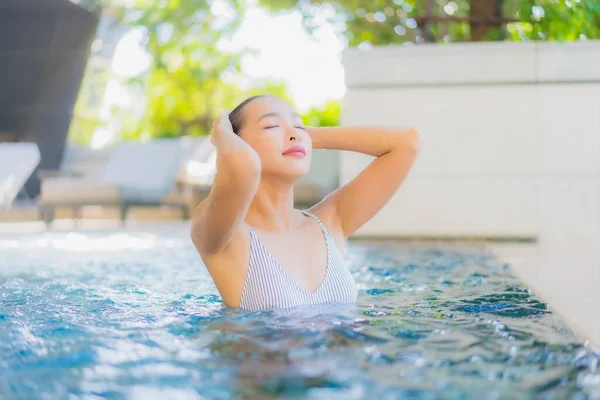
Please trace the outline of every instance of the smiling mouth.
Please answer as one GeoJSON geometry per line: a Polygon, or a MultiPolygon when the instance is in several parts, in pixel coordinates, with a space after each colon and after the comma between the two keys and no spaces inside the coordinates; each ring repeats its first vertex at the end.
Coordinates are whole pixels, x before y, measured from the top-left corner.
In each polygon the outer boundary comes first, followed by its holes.
{"type": "Polygon", "coordinates": [[[305,149],[300,146],[293,146],[293,147],[289,149],[285,152],[282,154],[285,156],[289,156],[296,157],[300,158],[306,156],[306,152],[305,149]]]}
{"type": "Polygon", "coordinates": [[[293,151],[284,153],[284,156],[301,157],[302,157],[306,156],[305,152],[300,150],[295,150],[297,151],[293,151]]]}

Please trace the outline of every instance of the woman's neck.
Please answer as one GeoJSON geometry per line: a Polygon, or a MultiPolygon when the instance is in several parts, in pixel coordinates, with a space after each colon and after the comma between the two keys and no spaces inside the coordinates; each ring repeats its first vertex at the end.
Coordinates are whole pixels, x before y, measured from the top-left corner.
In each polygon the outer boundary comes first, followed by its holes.
{"type": "Polygon", "coordinates": [[[281,231],[288,230],[296,223],[297,213],[294,207],[293,182],[283,182],[279,180],[262,178],[260,182],[258,189],[250,205],[246,219],[249,224],[270,231],[281,231]]]}

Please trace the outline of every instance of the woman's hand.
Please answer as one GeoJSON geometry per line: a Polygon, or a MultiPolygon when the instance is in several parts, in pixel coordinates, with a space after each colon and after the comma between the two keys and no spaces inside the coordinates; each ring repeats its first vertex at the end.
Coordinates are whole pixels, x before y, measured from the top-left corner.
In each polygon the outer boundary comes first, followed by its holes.
{"type": "Polygon", "coordinates": [[[223,112],[214,122],[211,131],[211,141],[217,150],[217,154],[222,156],[228,154],[234,153],[240,156],[245,156],[252,160],[253,164],[257,163],[260,167],[260,160],[256,152],[239,136],[234,133],[229,117],[229,112],[223,112]]]}
{"type": "Polygon", "coordinates": [[[229,111],[220,114],[218,118],[214,120],[210,133],[211,137],[211,141],[216,147],[220,147],[223,143],[223,137],[234,135],[233,129],[231,123],[229,119],[229,111]]]}

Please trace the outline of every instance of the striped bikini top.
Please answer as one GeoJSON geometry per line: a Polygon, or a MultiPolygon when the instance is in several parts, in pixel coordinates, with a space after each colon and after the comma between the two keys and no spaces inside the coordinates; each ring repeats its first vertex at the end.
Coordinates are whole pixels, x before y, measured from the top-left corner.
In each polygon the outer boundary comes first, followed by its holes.
{"type": "Polygon", "coordinates": [[[317,216],[306,211],[302,211],[305,215],[314,219],[322,230],[326,242],[327,260],[326,272],[322,281],[316,290],[312,292],[300,285],[281,265],[270,253],[259,239],[254,229],[250,227],[251,244],[249,264],[240,302],[240,308],[250,311],[256,311],[272,309],[286,309],[311,305],[355,303],[357,298],[357,289],[355,281],[352,275],[345,265],[342,257],[332,237],[324,225],[317,216]]]}

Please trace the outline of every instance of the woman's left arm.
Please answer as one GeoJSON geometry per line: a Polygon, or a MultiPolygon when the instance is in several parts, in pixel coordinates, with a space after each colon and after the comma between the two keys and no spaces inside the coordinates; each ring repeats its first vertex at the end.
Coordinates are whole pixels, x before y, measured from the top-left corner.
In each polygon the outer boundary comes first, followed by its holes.
{"type": "Polygon", "coordinates": [[[347,238],[377,213],[391,198],[400,186],[408,174],[417,156],[420,146],[420,133],[415,129],[398,129],[347,127],[329,127],[325,128],[308,128],[308,132],[312,140],[314,149],[334,149],[364,153],[376,157],[358,176],[333,192],[322,201],[321,206],[332,208],[341,224],[345,239],[347,238]]]}

